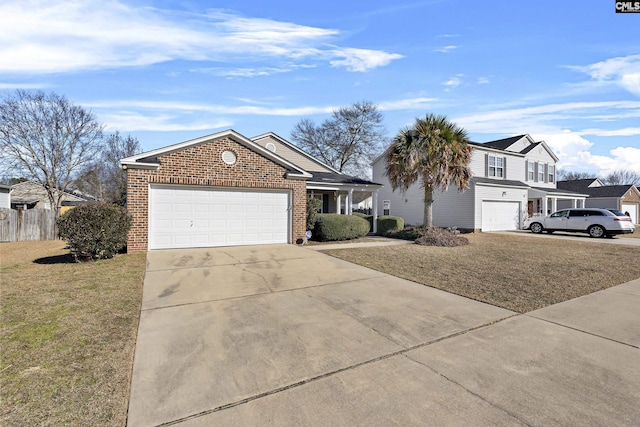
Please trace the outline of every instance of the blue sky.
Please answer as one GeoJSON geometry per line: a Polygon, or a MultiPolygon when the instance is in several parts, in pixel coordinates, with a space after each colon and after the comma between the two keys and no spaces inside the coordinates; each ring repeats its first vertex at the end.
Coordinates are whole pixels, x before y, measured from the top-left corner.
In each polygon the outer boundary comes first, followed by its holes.
{"type": "Polygon", "coordinates": [[[291,129],[303,116],[321,122],[336,108],[364,100],[379,104],[389,136],[425,113],[445,114],[468,131],[472,140],[480,142],[525,133],[546,141],[560,158],[560,168],[604,174],[619,168],[640,171],[640,14],[615,14],[615,0],[509,2],[488,0],[482,1],[334,1],[311,2],[240,0],[232,1],[5,0],[0,3],[0,93],[18,88],[54,91],[92,110],[107,129],[138,137],[145,151],[231,128],[249,137],[271,131],[289,139],[291,129]]]}

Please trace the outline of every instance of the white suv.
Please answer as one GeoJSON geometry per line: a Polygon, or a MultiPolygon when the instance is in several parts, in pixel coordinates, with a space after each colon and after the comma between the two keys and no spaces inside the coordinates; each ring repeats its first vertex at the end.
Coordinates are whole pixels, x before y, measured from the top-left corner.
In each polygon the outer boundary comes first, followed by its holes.
{"type": "Polygon", "coordinates": [[[630,234],[634,232],[635,228],[630,217],[622,215],[617,215],[609,210],[605,209],[591,208],[573,208],[558,211],[548,216],[542,217],[532,217],[525,222],[525,228],[537,234],[544,231],[551,233],[555,231],[572,232],[586,232],[593,238],[612,236],[619,234],[630,234]]]}

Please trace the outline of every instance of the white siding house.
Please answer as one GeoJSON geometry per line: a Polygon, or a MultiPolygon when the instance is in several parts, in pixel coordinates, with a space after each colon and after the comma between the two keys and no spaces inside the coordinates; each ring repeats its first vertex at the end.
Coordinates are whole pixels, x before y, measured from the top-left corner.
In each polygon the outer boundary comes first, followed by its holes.
{"type": "MultiPolygon", "coordinates": [[[[556,209],[558,201],[565,200],[575,206],[584,206],[585,195],[556,189],[556,164],[558,159],[544,141],[536,142],[527,134],[484,143],[470,143],[473,149],[470,165],[472,176],[469,189],[460,193],[456,187],[451,187],[446,191],[434,191],[433,222],[435,226],[487,231],[510,230],[519,229],[526,217],[548,213],[556,209]]],[[[373,162],[373,181],[384,184],[378,195],[378,211],[402,217],[407,224],[423,224],[424,194],[420,184],[416,184],[404,192],[392,190],[389,180],[385,175],[385,158],[384,153],[373,162]]]]}
{"type": "Polygon", "coordinates": [[[11,206],[11,186],[0,184],[0,208],[10,208],[11,206]]]}

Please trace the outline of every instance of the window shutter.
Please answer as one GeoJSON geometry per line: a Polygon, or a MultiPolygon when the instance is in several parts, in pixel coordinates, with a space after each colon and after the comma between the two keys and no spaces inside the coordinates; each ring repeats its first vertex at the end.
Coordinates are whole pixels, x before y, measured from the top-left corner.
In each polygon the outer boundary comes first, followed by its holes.
{"type": "Polygon", "coordinates": [[[485,155],[485,177],[489,177],[489,155],[487,152],[485,155]]]}
{"type": "Polygon", "coordinates": [[[528,181],[529,164],[529,161],[525,159],[525,182],[528,181]]]}
{"type": "Polygon", "coordinates": [[[538,180],[538,174],[539,162],[535,162],[534,171],[534,182],[537,182],[538,180]]]}
{"type": "Polygon", "coordinates": [[[507,179],[507,160],[506,155],[503,159],[503,179],[507,179]]]}

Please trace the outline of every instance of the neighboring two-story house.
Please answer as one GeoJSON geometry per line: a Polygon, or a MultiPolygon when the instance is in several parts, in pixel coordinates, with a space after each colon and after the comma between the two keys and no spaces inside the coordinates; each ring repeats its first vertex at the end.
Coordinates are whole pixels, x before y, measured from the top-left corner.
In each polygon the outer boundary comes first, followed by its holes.
{"type": "MultiPolygon", "coordinates": [[[[461,193],[454,185],[446,191],[434,191],[433,222],[435,226],[484,231],[513,230],[520,229],[524,220],[530,216],[550,213],[556,210],[559,202],[565,202],[574,207],[584,207],[587,195],[558,189],[556,185],[556,164],[559,160],[544,141],[536,142],[528,134],[482,143],[470,143],[473,149],[470,164],[472,175],[469,189],[461,193]]],[[[376,159],[372,165],[374,182],[384,184],[378,194],[378,212],[404,217],[406,224],[423,224],[424,194],[421,184],[417,183],[404,192],[392,190],[389,180],[385,175],[385,154],[376,159]]]]}

